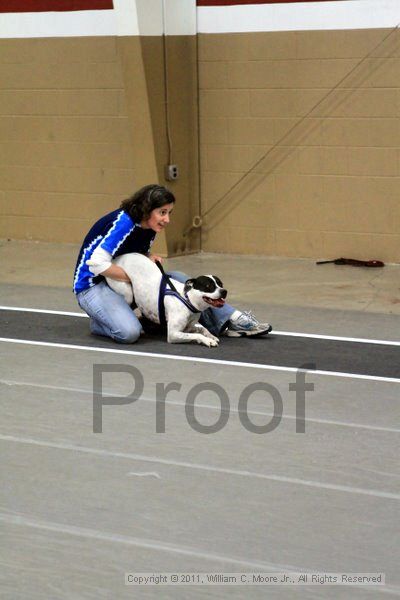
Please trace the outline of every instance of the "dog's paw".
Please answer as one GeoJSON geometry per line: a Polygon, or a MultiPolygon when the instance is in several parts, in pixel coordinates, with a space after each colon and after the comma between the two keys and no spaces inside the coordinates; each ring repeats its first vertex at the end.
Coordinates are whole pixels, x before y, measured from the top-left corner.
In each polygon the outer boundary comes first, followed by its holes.
{"type": "Polygon", "coordinates": [[[218,344],[219,340],[217,338],[213,339],[212,338],[201,335],[200,339],[198,339],[198,343],[201,344],[202,344],[208,347],[214,347],[218,346],[218,344]]]}
{"type": "Polygon", "coordinates": [[[215,336],[209,331],[206,328],[202,327],[201,334],[202,335],[206,337],[219,343],[219,338],[215,336]]]}

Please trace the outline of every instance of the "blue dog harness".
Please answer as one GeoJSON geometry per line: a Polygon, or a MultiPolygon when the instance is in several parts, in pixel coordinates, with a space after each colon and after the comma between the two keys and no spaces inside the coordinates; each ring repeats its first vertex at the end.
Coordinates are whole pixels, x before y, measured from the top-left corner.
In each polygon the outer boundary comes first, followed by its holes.
{"type": "Polygon", "coordinates": [[[160,270],[162,274],[159,291],[158,302],[158,310],[160,322],[160,326],[166,327],[167,323],[165,313],[165,309],[164,302],[165,296],[173,296],[180,300],[193,314],[202,312],[193,306],[188,297],[186,293],[182,296],[176,289],[173,285],[170,279],[163,269],[159,262],[156,263],[160,270]],[[166,288],[168,284],[169,288],[166,288]]]}

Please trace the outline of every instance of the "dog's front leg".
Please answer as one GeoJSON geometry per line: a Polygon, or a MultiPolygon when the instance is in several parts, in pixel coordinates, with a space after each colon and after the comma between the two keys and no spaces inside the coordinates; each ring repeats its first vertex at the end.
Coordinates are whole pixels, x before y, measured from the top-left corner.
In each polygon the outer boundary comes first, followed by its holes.
{"type": "Polygon", "coordinates": [[[203,334],[203,333],[183,331],[186,323],[181,319],[173,318],[168,319],[168,343],[187,343],[196,342],[205,345],[209,347],[214,347],[218,345],[218,339],[213,339],[203,334]]]}
{"type": "Polygon", "coordinates": [[[206,337],[215,340],[218,344],[219,342],[219,338],[215,336],[206,328],[199,323],[197,323],[189,330],[200,333],[206,337]]]}

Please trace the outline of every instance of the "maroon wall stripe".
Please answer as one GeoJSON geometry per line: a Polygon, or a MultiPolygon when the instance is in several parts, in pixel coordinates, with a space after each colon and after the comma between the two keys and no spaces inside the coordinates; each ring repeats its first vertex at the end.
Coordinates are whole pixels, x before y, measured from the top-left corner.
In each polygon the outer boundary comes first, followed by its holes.
{"type": "Polygon", "coordinates": [[[319,2],[332,1],[330,0],[197,0],[197,6],[217,6],[234,5],[257,4],[273,4],[288,3],[311,2],[319,2]]]}
{"type": "Polygon", "coordinates": [[[113,9],[113,0],[0,0],[0,13],[39,12],[69,11],[88,10],[94,10],[113,9]]]}

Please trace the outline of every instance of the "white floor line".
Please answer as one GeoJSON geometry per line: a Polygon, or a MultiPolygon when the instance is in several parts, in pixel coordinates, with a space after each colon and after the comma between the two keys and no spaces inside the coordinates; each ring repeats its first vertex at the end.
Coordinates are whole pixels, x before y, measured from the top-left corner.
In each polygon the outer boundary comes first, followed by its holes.
{"type": "Polygon", "coordinates": [[[31,308],[20,307],[6,306],[0,306],[0,310],[4,310],[22,312],[40,313],[47,314],[51,314],[67,316],[71,316],[88,318],[88,314],[81,312],[70,312],[62,311],[50,310],[31,308]]]}
{"type": "MultiPolygon", "coordinates": [[[[307,333],[283,331],[277,331],[273,330],[272,335],[306,338],[315,339],[319,339],[335,341],[352,342],[368,344],[374,344],[392,346],[400,346],[400,341],[374,339],[353,337],[335,336],[307,333]]],[[[0,306],[0,310],[4,310],[50,314],[55,314],[67,316],[72,316],[88,318],[87,314],[80,312],[68,312],[42,309],[6,306],[0,306]]]]}
{"type": "MultiPolygon", "coordinates": [[[[189,557],[217,563],[229,564],[253,569],[257,572],[275,572],[279,573],[308,574],[322,572],[321,570],[268,562],[252,561],[214,553],[191,547],[179,546],[171,543],[129,536],[61,523],[30,518],[20,515],[7,514],[3,512],[0,516],[0,522],[13,526],[27,527],[44,531],[49,531],[57,534],[66,535],[95,540],[107,543],[119,544],[189,557]]],[[[399,586],[373,586],[357,585],[358,588],[375,593],[380,592],[398,596],[400,592],[399,586]]]]}
{"type": "MultiPolygon", "coordinates": [[[[198,550],[194,548],[183,547],[168,543],[116,534],[80,527],[47,521],[43,521],[5,513],[0,513],[0,521],[13,525],[24,526],[51,531],[59,533],[83,537],[114,543],[119,543],[158,551],[167,552],[214,561],[246,566],[257,569],[284,570],[298,571],[292,567],[271,563],[267,563],[255,561],[250,561],[198,550]]],[[[298,572],[304,572],[300,568],[298,572]]]]}
{"type": "Polygon", "coordinates": [[[317,482],[319,481],[306,480],[270,474],[270,475],[245,470],[229,469],[225,468],[193,463],[163,459],[159,457],[142,455],[130,453],[117,452],[65,443],[49,442],[28,438],[0,434],[0,440],[8,442],[45,447],[67,451],[73,451],[105,457],[114,457],[137,461],[154,463],[177,467],[235,476],[247,477],[309,487],[353,494],[363,495],[399,501],[400,499],[400,494],[371,489],[361,488],[350,486],[317,482]]]}
{"type": "Polygon", "coordinates": [[[13,525],[22,526],[46,530],[54,532],[99,540],[107,542],[124,544],[158,551],[167,552],[198,558],[214,562],[220,562],[244,566],[256,569],[268,571],[268,570],[275,571],[308,572],[307,569],[299,568],[288,565],[257,561],[252,561],[209,552],[194,548],[178,546],[174,544],[149,539],[139,538],[70,525],[48,521],[38,520],[18,515],[9,514],[2,512],[0,515],[0,521],[13,525]]]}
{"type": "Polygon", "coordinates": [[[400,383],[400,378],[395,378],[365,375],[331,371],[317,370],[312,370],[290,367],[260,364],[248,363],[236,361],[209,359],[198,357],[182,356],[158,353],[142,352],[127,350],[122,350],[111,348],[105,348],[67,344],[15,339],[11,338],[0,338],[0,342],[7,343],[64,349],[105,353],[123,355],[127,357],[132,356],[140,357],[145,359],[154,358],[168,360],[174,360],[188,362],[230,366],[291,373],[304,372],[315,375],[364,380],[370,381],[392,383],[400,383]]]}
{"type": "MultiPolygon", "coordinates": [[[[396,428],[363,424],[351,422],[345,422],[334,420],[313,418],[306,416],[306,423],[312,423],[335,426],[363,429],[373,431],[379,431],[393,433],[400,433],[400,429],[396,428]]],[[[94,391],[82,388],[58,386],[54,386],[46,384],[38,384],[31,382],[19,382],[12,380],[0,379],[0,383],[9,386],[21,386],[58,391],[65,391],[71,393],[80,393],[92,396],[94,391]]],[[[246,411],[248,415],[272,417],[275,413],[252,410],[246,411]]],[[[220,408],[197,402],[195,407],[220,412],[220,408]]],[[[166,399],[164,404],[179,407],[184,409],[185,405],[182,402],[166,399]]],[[[155,404],[156,398],[149,398],[141,397],[139,400],[155,404]]],[[[293,415],[282,414],[282,419],[296,420],[297,416],[293,415]]],[[[104,394],[104,397],[125,397],[112,394],[104,394]]],[[[231,407],[230,411],[235,414],[239,413],[238,409],[231,407]]]]}
{"type": "Polygon", "coordinates": [[[339,336],[334,336],[315,334],[302,333],[283,331],[273,331],[271,335],[275,334],[281,336],[295,337],[317,339],[333,341],[337,341],[359,343],[378,345],[383,345],[396,347],[400,347],[400,341],[392,341],[382,340],[363,338],[347,337],[339,336]]]}

